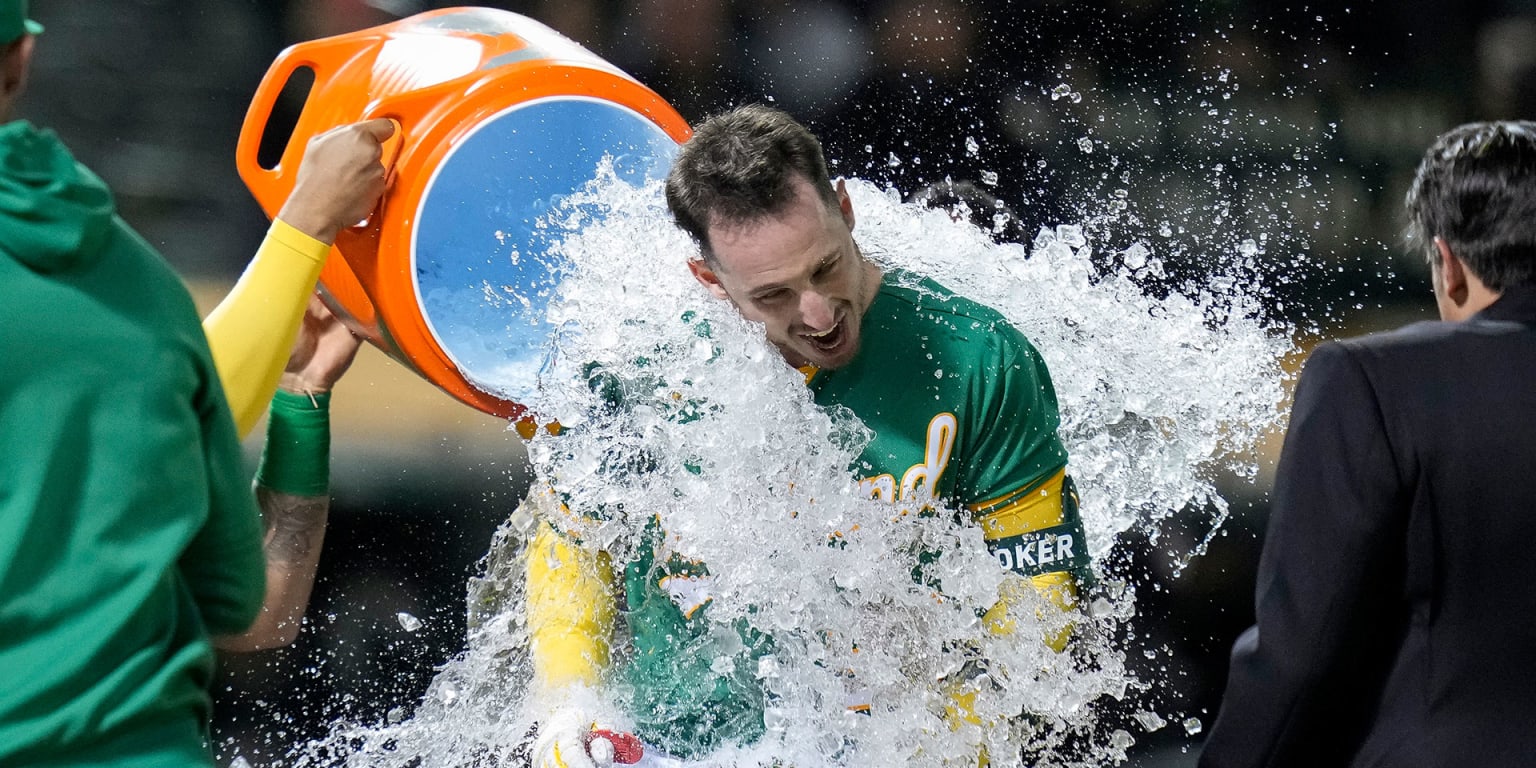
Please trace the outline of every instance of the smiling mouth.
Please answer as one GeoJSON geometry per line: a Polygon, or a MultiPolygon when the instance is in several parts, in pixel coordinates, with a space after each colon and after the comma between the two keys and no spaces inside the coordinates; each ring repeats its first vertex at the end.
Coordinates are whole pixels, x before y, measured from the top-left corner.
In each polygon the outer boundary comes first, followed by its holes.
{"type": "Polygon", "coordinates": [[[829,351],[839,347],[844,337],[845,323],[841,319],[831,327],[824,331],[816,333],[803,333],[799,335],[808,341],[812,346],[821,351],[829,351]]]}

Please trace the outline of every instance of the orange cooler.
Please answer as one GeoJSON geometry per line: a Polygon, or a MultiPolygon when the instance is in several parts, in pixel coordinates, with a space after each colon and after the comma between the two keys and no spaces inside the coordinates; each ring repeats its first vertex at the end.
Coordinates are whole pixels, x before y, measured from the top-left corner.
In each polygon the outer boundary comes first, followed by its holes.
{"type": "Polygon", "coordinates": [[[245,120],[236,154],[240,175],[269,216],[275,216],[290,192],[307,138],[341,124],[374,117],[391,117],[400,127],[386,150],[394,153],[393,179],[380,207],[365,224],[342,232],[321,274],[321,296],[348,325],[392,357],[466,404],[497,416],[520,419],[532,397],[538,372],[549,357],[554,330],[544,316],[563,269],[536,221],[593,178],[604,157],[611,158],[619,177],[636,184],[663,177],[679,145],[690,133],[687,123],[661,97],[615,67],[535,20],[509,12],[480,8],[451,8],[424,13],[391,24],[292,46],[277,58],[258,89],[245,120]],[[306,66],[315,80],[277,166],[262,168],[256,150],[274,104],[291,77],[306,66]]]}

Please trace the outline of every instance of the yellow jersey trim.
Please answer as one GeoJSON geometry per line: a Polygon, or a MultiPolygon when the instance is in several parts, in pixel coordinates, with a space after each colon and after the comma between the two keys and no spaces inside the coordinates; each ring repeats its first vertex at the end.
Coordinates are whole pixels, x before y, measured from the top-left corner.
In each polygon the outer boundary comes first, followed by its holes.
{"type": "Polygon", "coordinates": [[[978,522],[982,527],[985,540],[993,540],[1015,536],[1065,523],[1062,493],[1065,477],[1064,467],[1042,483],[1024,492],[1016,492],[999,500],[972,506],[978,522]],[[1000,506],[996,505],[1003,501],[1008,502],[1000,506]]]}

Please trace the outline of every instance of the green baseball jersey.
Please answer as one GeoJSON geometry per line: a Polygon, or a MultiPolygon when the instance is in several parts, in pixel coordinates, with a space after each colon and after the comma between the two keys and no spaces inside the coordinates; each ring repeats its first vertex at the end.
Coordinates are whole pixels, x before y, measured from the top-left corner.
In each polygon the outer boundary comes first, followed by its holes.
{"type": "MultiPolygon", "coordinates": [[[[919,510],[937,499],[982,517],[1032,502],[1025,497],[1062,472],[1068,456],[1057,434],[1059,416],[1055,393],[1043,360],[1025,337],[994,310],[955,295],[933,281],[900,272],[887,274],[863,321],[861,350],[847,366],[836,370],[807,370],[808,382],[818,404],[846,406],[874,431],[873,438],[851,469],[871,496],[919,510]]],[[[683,757],[704,752],[727,740],[748,743],[762,734],[762,691],[754,676],[757,660],[771,649],[771,640],[745,626],[736,628],[741,643],[708,635],[720,630],[701,620],[710,599],[706,567],[667,554],[664,535],[652,526],[650,547],[624,570],[625,588],[634,653],[627,671],[636,696],[634,711],[640,737],[683,757]],[[735,647],[726,665],[714,648],[735,647]]],[[[999,524],[984,527],[989,544],[1004,566],[1027,576],[1056,571],[1082,572],[1088,564],[1073,503],[1048,530],[999,524]]]]}
{"type": "Polygon", "coordinates": [[[809,371],[809,384],[819,405],[848,407],[874,432],[854,471],[873,496],[894,502],[919,505],[926,496],[968,508],[989,506],[1032,488],[1066,465],[1067,456],[1057,434],[1059,416],[1055,392],[1043,362],[1029,341],[995,311],[951,293],[933,281],[898,272],[887,276],[865,316],[860,353],[843,369],[809,371]]]}

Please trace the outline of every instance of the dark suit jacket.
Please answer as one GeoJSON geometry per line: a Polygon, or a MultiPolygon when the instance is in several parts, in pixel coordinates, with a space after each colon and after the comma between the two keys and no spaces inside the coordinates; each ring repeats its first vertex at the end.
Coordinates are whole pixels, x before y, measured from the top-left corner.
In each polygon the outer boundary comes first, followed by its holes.
{"type": "Polygon", "coordinates": [[[1301,375],[1278,470],[1256,589],[1257,622],[1235,644],[1226,696],[1199,763],[1202,767],[1257,766],[1536,766],[1536,285],[1507,290],[1495,304],[1464,323],[1422,322],[1397,331],[1318,346],[1301,375]]]}

